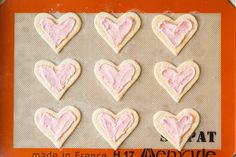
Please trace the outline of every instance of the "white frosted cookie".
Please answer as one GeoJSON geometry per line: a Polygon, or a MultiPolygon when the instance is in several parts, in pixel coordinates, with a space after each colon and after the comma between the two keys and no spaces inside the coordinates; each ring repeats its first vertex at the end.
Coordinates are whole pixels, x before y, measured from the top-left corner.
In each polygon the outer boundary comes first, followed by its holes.
{"type": "Polygon", "coordinates": [[[128,12],[117,18],[110,14],[105,12],[101,12],[96,15],[94,21],[95,27],[97,31],[102,37],[110,46],[117,54],[124,46],[135,34],[139,29],[141,25],[141,21],[139,16],[133,12],[128,12]]]}
{"type": "Polygon", "coordinates": [[[154,74],[156,78],[159,83],[170,95],[176,102],[179,102],[182,97],[195,83],[198,79],[200,74],[200,69],[198,65],[194,62],[193,61],[189,61],[183,62],[180,66],[176,67],[173,65],[167,62],[163,61],[156,64],[154,68],[154,74]]]}
{"type": "Polygon", "coordinates": [[[173,21],[170,17],[163,15],[159,15],[155,17],[154,18],[152,22],[152,27],[155,34],[163,43],[173,54],[177,56],[182,49],[192,37],[195,33],[197,31],[198,25],[196,18],[190,14],[184,14],[177,19],[173,21]]]}
{"type": "Polygon", "coordinates": [[[36,63],[34,68],[34,72],[37,78],[42,85],[58,100],[60,100],[63,95],[68,88],[73,84],[80,75],[81,71],[81,68],[79,64],[76,60],[68,58],[68,59],[63,60],[59,65],[56,65],[51,62],[47,60],[41,60],[36,63]]]}
{"type": "Polygon", "coordinates": [[[115,114],[108,110],[103,108],[98,108],[100,109],[95,110],[92,117],[93,123],[96,129],[111,146],[115,151],[121,144],[130,134],[136,127],[139,121],[139,117],[136,111],[133,110],[128,108],[124,109],[117,114],[115,114]]]}
{"type": "Polygon", "coordinates": [[[118,66],[108,60],[102,59],[95,64],[94,71],[96,76],[99,81],[109,92],[114,98],[117,101],[119,101],[127,91],[138,78],[141,72],[141,69],[138,63],[133,60],[127,59],[129,60],[125,60],[119,65],[118,66]]]}
{"type": "Polygon", "coordinates": [[[56,53],[59,53],[63,47],[67,44],[80,29],[81,27],[81,21],[79,17],[74,13],[66,13],[63,15],[58,19],[57,19],[50,14],[46,13],[40,13],[35,17],[34,24],[37,31],[40,35],[56,53]]]}
{"type": "Polygon", "coordinates": [[[52,141],[54,145],[58,148],[62,147],[62,146],[66,140],[71,134],[79,123],[81,118],[80,111],[74,107],[72,106],[66,106],[61,110],[57,113],[47,108],[39,108],[35,113],[34,119],[35,123],[41,132],[48,138],[52,141]]]}
{"type": "Polygon", "coordinates": [[[180,151],[188,140],[189,138],[197,127],[200,121],[200,119],[199,115],[196,110],[190,109],[184,109],[176,116],[168,112],[164,111],[160,111],[155,114],[153,118],[153,122],[155,127],[157,131],[171,143],[174,147],[180,151]]]}

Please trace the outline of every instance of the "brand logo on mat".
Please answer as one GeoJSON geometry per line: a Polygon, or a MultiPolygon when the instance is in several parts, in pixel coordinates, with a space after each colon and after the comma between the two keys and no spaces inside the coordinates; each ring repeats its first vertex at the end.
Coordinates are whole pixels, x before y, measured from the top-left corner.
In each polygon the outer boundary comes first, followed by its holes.
{"type": "Polygon", "coordinates": [[[144,149],[141,155],[141,157],[155,157],[155,155],[152,149],[144,149]]]}
{"type": "Polygon", "coordinates": [[[214,151],[207,149],[192,149],[184,150],[180,151],[171,149],[153,149],[147,148],[149,149],[143,149],[143,151],[140,157],[157,157],[161,156],[166,157],[204,157],[213,156],[217,156],[217,153],[214,151]]]}

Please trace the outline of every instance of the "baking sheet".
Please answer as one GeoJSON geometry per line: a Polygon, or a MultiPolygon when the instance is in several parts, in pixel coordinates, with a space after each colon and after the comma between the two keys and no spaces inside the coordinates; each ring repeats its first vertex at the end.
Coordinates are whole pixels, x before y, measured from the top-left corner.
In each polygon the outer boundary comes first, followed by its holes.
{"type": "MultiPolygon", "coordinates": [[[[29,14],[15,14],[15,40],[14,103],[14,147],[19,148],[35,148],[54,147],[52,143],[40,132],[34,123],[33,117],[36,110],[41,107],[47,107],[57,112],[65,106],[70,105],[76,106],[82,112],[82,119],[79,125],[65,143],[63,147],[94,148],[111,148],[95,129],[92,123],[92,114],[94,110],[100,107],[104,107],[114,112],[118,112],[124,108],[132,108],[136,110],[140,117],[140,121],[137,127],[124,142],[120,148],[141,148],[145,147],[162,148],[173,148],[169,142],[160,142],[160,135],[155,129],[152,123],[153,116],[157,111],[166,110],[176,114],[184,108],[194,108],[201,114],[201,121],[199,126],[196,131],[197,136],[201,130],[206,134],[206,138],[210,138],[206,131],[216,131],[215,142],[197,142],[198,137],[194,137],[193,141],[186,144],[185,148],[221,148],[221,88],[220,71],[221,67],[220,58],[220,14],[194,14],[198,21],[199,26],[198,30],[194,36],[176,58],[161,42],[154,34],[151,27],[151,22],[154,16],[159,14],[139,14],[142,21],[141,29],[137,33],[120,52],[119,54],[115,54],[105,41],[99,36],[94,27],[93,21],[95,14],[79,14],[83,23],[80,31],[65,47],[58,56],[37,33],[33,24],[34,18],[36,14],[29,14]],[[137,82],[129,89],[120,102],[116,102],[113,98],[103,87],[95,77],[93,69],[96,62],[102,58],[110,60],[118,64],[127,59],[135,59],[141,66],[142,72],[137,82]],[[49,59],[55,63],[59,63],[66,58],[73,58],[80,62],[82,68],[82,72],[79,78],[69,89],[65,94],[60,101],[55,100],[53,96],[41,85],[34,75],[33,69],[36,62],[41,59],[49,59]],[[188,60],[193,60],[199,64],[201,71],[200,78],[192,88],[182,99],[179,103],[175,103],[165,90],[159,85],[154,76],[153,71],[154,65],[160,61],[168,61],[177,65],[188,60]]],[[[177,17],[181,14],[167,14],[172,17],[177,17]]],[[[60,16],[59,12],[56,16],[60,16]]]]}

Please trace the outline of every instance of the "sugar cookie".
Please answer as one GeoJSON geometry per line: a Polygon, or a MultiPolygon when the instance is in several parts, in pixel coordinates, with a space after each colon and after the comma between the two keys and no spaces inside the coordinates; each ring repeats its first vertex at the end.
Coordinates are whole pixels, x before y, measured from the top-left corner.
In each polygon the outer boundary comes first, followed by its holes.
{"type": "Polygon", "coordinates": [[[79,17],[74,13],[67,13],[63,15],[58,19],[57,19],[50,14],[46,13],[39,13],[35,18],[34,24],[37,31],[40,35],[56,53],[59,53],[63,47],[67,44],[80,29],[81,27],[81,21],[79,17]]]}
{"type": "Polygon", "coordinates": [[[139,29],[141,25],[141,21],[139,16],[136,14],[132,12],[128,12],[117,18],[108,13],[104,12],[100,12],[102,13],[97,14],[94,20],[95,27],[97,31],[116,53],[120,53],[119,52],[124,46],[135,34],[139,29]]]}
{"type": "Polygon", "coordinates": [[[155,127],[157,131],[169,141],[174,147],[180,151],[183,147],[189,138],[197,127],[200,121],[200,119],[199,115],[195,110],[191,109],[184,109],[176,116],[168,112],[164,111],[160,111],[155,114],[153,118],[153,122],[155,127]]]}
{"type": "Polygon", "coordinates": [[[94,71],[97,78],[100,82],[109,92],[114,98],[118,102],[123,96],[126,92],[138,78],[141,72],[141,69],[138,63],[137,63],[133,60],[126,60],[122,62],[119,66],[117,66],[113,63],[107,60],[103,59],[100,59],[95,65],[94,71]]]}
{"type": "Polygon", "coordinates": [[[190,14],[184,14],[177,19],[173,20],[167,16],[163,15],[159,15],[154,18],[152,22],[152,27],[155,34],[171,52],[176,56],[178,55],[181,50],[187,43],[192,37],[195,33],[197,31],[198,25],[196,18],[190,14]]]}
{"type": "Polygon", "coordinates": [[[117,114],[116,115],[112,113],[112,112],[108,110],[103,108],[100,108],[94,111],[92,120],[94,125],[97,130],[103,137],[111,146],[115,151],[121,144],[130,134],[136,127],[139,121],[139,117],[136,111],[133,110],[128,108],[124,109],[117,114]]]}
{"type": "Polygon", "coordinates": [[[81,72],[81,68],[78,62],[72,59],[67,58],[58,65],[57,66],[55,65],[51,62],[46,60],[42,60],[38,61],[35,65],[34,72],[37,78],[48,91],[58,100],[62,97],[65,92],[76,80],[79,76],[81,72]]]}
{"type": "Polygon", "coordinates": [[[66,106],[61,110],[57,113],[47,108],[39,108],[35,113],[35,115],[34,119],[35,123],[39,129],[46,137],[50,139],[57,148],[60,148],[71,134],[79,123],[81,118],[81,116],[79,110],[72,106],[66,106]]]}
{"type": "Polygon", "coordinates": [[[156,78],[159,83],[171,96],[176,102],[179,102],[182,97],[195,83],[198,79],[200,74],[200,70],[198,65],[195,62],[191,61],[186,61],[176,68],[175,66],[167,62],[160,62],[155,65],[154,70],[154,74],[156,78]]]}

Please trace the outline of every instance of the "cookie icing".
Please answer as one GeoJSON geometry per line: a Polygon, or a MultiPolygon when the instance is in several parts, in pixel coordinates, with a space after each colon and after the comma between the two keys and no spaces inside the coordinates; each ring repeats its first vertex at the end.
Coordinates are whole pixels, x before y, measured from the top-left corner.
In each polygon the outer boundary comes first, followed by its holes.
{"type": "Polygon", "coordinates": [[[62,99],[61,98],[67,90],[76,80],[80,75],[81,71],[81,67],[79,63],[75,60],[70,58],[66,58],[68,59],[63,60],[60,64],[56,65],[50,61],[46,60],[40,60],[35,64],[34,71],[35,75],[41,84],[58,100],[62,99]]]}
{"type": "Polygon", "coordinates": [[[140,66],[136,61],[128,59],[123,61],[123,62],[118,65],[115,64],[110,61],[104,59],[100,59],[95,65],[94,70],[96,76],[98,80],[113,97],[116,101],[119,101],[123,96],[126,92],[133,84],[138,78],[141,72],[141,70],[140,66]]]}
{"type": "Polygon", "coordinates": [[[126,36],[130,31],[133,25],[134,20],[130,17],[126,17],[125,19],[118,23],[115,23],[108,18],[104,18],[101,20],[101,24],[102,28],[103,28],[110,39],[113,43],[114,44],[117,46],[123,41],[126,36]]]}
{"type": "Polygon", "coordinates": [[[184,146],[189,139],[192,135],[198,126],[200,122],[200,117],[199,113],[195,110],[191,108],[185,108],[176,115],[173,114],[167,111],[158,111],[153,117],[153,122],[154,126],[158,132],[170,142],[174,147],[180,151],[181,151],[184,146]]]}
{"type": "Polygon", "coordinates": [[[168,85],[175,90],[176,93],[180,94],[183,90],[183,89],[187,84],[190,80],[192,80],[195,75],[195,71],[194,67],[188,67],[182,71],[178,73],[179,72],[177,72],[172,68],[167,67],[167,68],[162,71],[162,76],[163,74],[164,79],[168,81],[168,85]]]}
{"type": "Polygon", "coordinates": [[[118,92],[122,90],[125,85],[132,80],[133,75],[135,74],[135,69],[132,64],[126,64],[124,65],[118,70],[114,67],[108,64],[103,64],[99,67],[99,71],[98,69],[101,78],[113,91],[118,93],[118,92]]]}
{"type": "Polygon", "coordinates": [[[99,116],[99,121],[101,125],[108,135],[113,142],[115,142],[124,134],[125,134],[128,129],[134,122],[134,118],[132,114],[133,113],[125,113],[119,117],[115,119],[108,114],[106,113],[101,113],[99,116]]]}
{"type": "Polygon", "coordinates": [[[47,82],[50,86],[52,88],[58,91],[59,93],[63,88],[64,90],[65,85],[75,73],[76,71],[76,69],[74,65],[70,64],[66,64],[57,71],[54,70],[53,67],[45,66],[43,65],[39,67],[39,72],[41,75],[47,82]]]}
{"type": "Polygon", "coordinates": [[[66,132],[71,125],[76,119],[76,118],[71,111],[67,111],[64,113],[58,118],[53,117],[52,115],[46,112],[47,113],[41,113],[40,118],[40,123],[43,127],[47,128],[57,141],[65,132],[66,132]]]}
{"type": "Polygon", "coordinates": [[[64,143],[67,139],[72,133],[78,124],[79,124],[81,117],[80,111],[76,108],[72,106],[66,106],[58,112],[55,112],[47,108],[40,108],[35,112],[34,117],[34,121],[39,130],[40,131],[48,138],[52,141],[54,145],[58,148],[62,147],[64,143]]]}
{"type": "Polygon", "coordinates": [[[96,29],[98,33],[105,41],[115,52],[115,53],[119,53],[120,51],[138,31],[141,25],[141,20],[139,16],[136,13],[132,12],[128,12],[123,14],[119,17],[116,17],[111,14],[104,12],[100,12],[95,16],[94,20],[94,24],[96,29]]]}
{"type": "Polygon", "coordinates": [[[181,64],[177,67],[174,65],[170,63],[163,61],[158,63],[157,63],[154,68],[154,74],[158,82],[170,95],[176,102],[179,102],[182,97],[189,91],[196,82],[198,79],[200,75],[200,67],[195,62],[191,61],[186,61],[181,64]]]}
{"type": "Polygon", "coordinates": [[[187,114],[186,114],[182,116],[180,120],[174,119],[176,118],[166,117],[162,118],[160,122],[163,127],[168,134],[170,134],[173,139],[176,143],[178,145],[180,145],[182,137],[190,128],[193,122],[193,117],[191,115],[187,114]]]}
{"type": "Polygon", "coordinates": [[[175,19],[173,19],[165,15],[158,15],[152,19],[152,27],[153,31],[155,34],[166,47],[176,56],[178,55],[185,46],[190,40],[196,32],[198,28],[198,24],[197,20],[193,15],[189,14],[184,14],[175,19]]]}
{"type": "Polygon", "coordinates": [[[193,26],[192,27],[192,22],[189,20],[187,19],[176,25],[167,21],[161,21],[159,25],[159,29],[169,40],[172,44],[176,47],[182,42],[185,37],[187,33],[191,31],[193,26]]]}
{"type": "Polygon", "coordinates": [[[49,18],[45,18],[40,20],[40,25],[42,29],[48,36],[54,44],[56,48],[66,37],[67,39],[68,34],[73,30],[75,24],[75,20],[73,18],[69,18],[64,21],[60,23],[56,24],[50,19],[49,18]]]}
{"type": "Polygon", "coordinates": [[[36,15],[34,21],[34,25],[36,30],[39,34],[54,51],[55,53],[59,54],[60,52],[63,48],[79,31],[81,27],[82,23],[78,15],[74,13],[68,12],[70,13],[65,13],[61,16],[58,18],[54,17],[52,14],[44,13],[40,13],[36,15]]]}
{"type": "Polygon", "coordinates": [[[136,111],[132,109],[127,108],[123,110],[116,114],[104,108],[97,108],[93,113],[92,120],[95,127],[98,132],[111,146],[115,151],[122,143],[134,130],[138,124],[139,120],[139,117],[136,111]]]}

